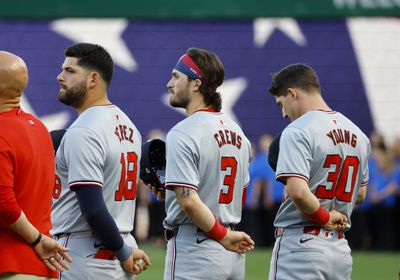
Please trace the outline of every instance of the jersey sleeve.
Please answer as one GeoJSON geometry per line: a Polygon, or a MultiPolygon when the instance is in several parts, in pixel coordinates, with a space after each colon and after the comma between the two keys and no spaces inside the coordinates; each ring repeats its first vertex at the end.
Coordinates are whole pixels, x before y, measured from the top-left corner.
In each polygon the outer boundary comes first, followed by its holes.
{"type": "Polygon", "coordinates": [[[104,179],[102,166],[104,165],[106,154],[104,145],[100,142],[99,138],[94,132],[89,129],[80,127],[73,127],[68,130],[65,136],[65,141],[63,146],[63,150],[66,162],[68,166],[68,183],[69,187],[72,187],[80,185],[95,185],[101,187],[103,186],[104,179]]]}
{"type": "Polygon", "coordinates": [[[308,136],[303,130],[293,127],[287,127],[283,132],[280,141],[280,149],[278,159],[276,174],[276,180],[281,181],[285,183],[286,179],[290,177],[297,177],[306,180],[308,183],[311,166],[312,159],[311,148],[311,144],[308,136]]]}
{"type": "Polygon", "coordinates": [[[250,172],[249,167],[253,159],[252,150],[251,144],[246,137],[246,142],[248,157],[247,168],[246,170],[244,182],[245,182],[245,188],[247,188],[250,182],[250,172]]]}
{"type": "Polygon", "coordinates": [[[369,165],[369,160],[371,152],[371,146],[368,140],[367,149],[367,155],[363,163],[362,164],[362,172],[361,187],[366,186],[367,186],[368,182],[369,182],[369,178],[370,174],[369,169],[370,163],[369,165]]]}
{"type": "Polygon", "coordinates": [[[199,153],[198,148],[194,140],[185,133],[176,130],[172,130],[167,134],[166,145],[166,182],[165,187],[168,189],[172,189],[175,187],[185,187],[197,190],[200,179],[197,166],[199,157],[199,153]]]}

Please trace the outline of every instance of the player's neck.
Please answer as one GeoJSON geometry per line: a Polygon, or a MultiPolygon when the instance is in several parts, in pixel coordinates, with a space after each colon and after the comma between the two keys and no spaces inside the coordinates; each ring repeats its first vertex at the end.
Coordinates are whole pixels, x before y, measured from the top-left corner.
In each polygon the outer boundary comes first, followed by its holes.
{"type": "Polygon", "coordinates": [[[20,96],[19,96],[12,99],[8,98],[0,98],[0,112],[4,112],[12,110],[20,107],[20,96]]]}
{"type": "Polygon", "coordinates": [[[303,108],[304,113],[314,110],[331,111],[331,109],[326,103],[323,99],[321,95],[317,95],[307,99],[305,103],[304,101],[303,107],[304,109],[303,108]]]}
{"type": "Polygon", "coordinates": [[[208,108],[208,105],[207,107],[202,99],[194,99],[196,100],[192,100],[185,109],[186,109],[187,116],[190,116],[195,112],[199,110],[208,108]]]}
{"type": "Polygon", "coordinates": [[[108,99],[107,94],[106,94],[99,97],[94,97],[90,98],[91,95],[89,95],[89,96],[83,104],[83,105],[78,108],[75,108],[79,115],[87,109],[94,106],[99,106],[108,105],[112,104],[110,100],[108,99]]]}

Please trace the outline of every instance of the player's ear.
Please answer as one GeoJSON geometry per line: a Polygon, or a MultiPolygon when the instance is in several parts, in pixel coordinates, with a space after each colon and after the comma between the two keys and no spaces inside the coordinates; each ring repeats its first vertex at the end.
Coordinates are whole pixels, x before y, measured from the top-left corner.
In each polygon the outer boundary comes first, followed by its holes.
{"type": "Polygon", "coordinates": [[[98,82],[99,84],[99,81],[101,77],[99,73],[97,72],[91,72],[89,76],[89,82],[88,80],[89,86],[89,88],[93,88],[98,82]]]}
{"type": "Polygon", "coordinates": [[[193,81],[193,86],[195,91],[199,91],[200,89],[200,85],[201,87],[202,81],[199,79],[197,79],[193,81]]]}
{"type": "Polygon", "coordinates": [[[297,90],[294,88],[289,88],[287,89],[288,93],[288,97],[289,96],[296,98],[298,94],[297,90]]]}

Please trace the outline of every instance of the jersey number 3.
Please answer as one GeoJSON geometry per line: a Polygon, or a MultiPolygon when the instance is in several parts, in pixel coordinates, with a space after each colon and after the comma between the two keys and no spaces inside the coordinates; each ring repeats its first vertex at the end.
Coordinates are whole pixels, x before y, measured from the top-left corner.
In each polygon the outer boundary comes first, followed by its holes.
{"type": "Polygon", "coordinates": [[[223,190],[220,191],[219,203],[224,204],[228,204],[232,202],[233,198],[234,187],[237,169],[237,161],[235,157],[222,157],[221,160],[221,170],[226,172],[229,167],[230,169],[230,174],[225,175],[223,184],[228,187],[226,192],[223,190]]]}
{"type": "Polygon", "coordinates": [[[125,156],[122,152],[120,161],[121,165],[121,175],[118,189],[115,193],[115,201],[121,201],[123,197],[126,200],[132,200],[136,198],[137,190],[137,163],[138,159],[137,154],[133,152],[129,152],[127,155],[127,164],[125,158],[125,156]]]}
{"type": "Polygon", "coordinates": [[[317,189],[315,194],[318,198],[327,199],[332,199],[335,197],[340,201],[351,202],[352,197],[357,176],[359,167],[359,159],[354,156],[347,156],[344,160],[337,154],[333,155],[328,155],[324,163],[324,168],[329,168],[334,165],[334,172],[330,172],[329,171],[327,181],[333,184],[329,189],[323,185],[319,185],[317,189]],[[350,179],[349,183],[349,170],[352,170],[350,179]]]}

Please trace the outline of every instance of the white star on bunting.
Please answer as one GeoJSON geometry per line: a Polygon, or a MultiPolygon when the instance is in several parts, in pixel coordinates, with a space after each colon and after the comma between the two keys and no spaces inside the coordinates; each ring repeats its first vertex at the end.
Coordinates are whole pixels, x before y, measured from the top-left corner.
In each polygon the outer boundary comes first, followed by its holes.
{"type": "Polygon", "coordinates": [[[52,30],[69,39],[76,43],[83,42],[99,44],[108,50],[114,61],[114,63],[127,71],[132,72],[137,69],[138,65],[122,37],[122,34],[128,26],[128,20],[124,19],[62,19],[51,22],[50,27],[52,30]]]}
{"type": "Polygon", "coordinates": [[[286,36],[290,38],[298,45],[303,47],[307,44],[306,39],[299,26],[296,20],[292,18],[258,18],[253,21],[254,44],[258,47],[263,47],[266,43],[274,31],[277,29],[281,30],[286,36]]]}

